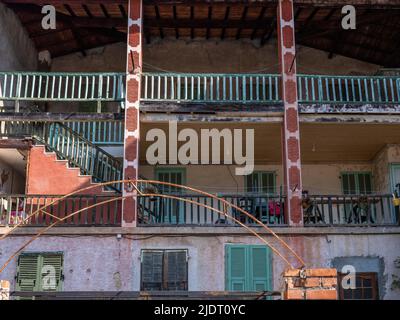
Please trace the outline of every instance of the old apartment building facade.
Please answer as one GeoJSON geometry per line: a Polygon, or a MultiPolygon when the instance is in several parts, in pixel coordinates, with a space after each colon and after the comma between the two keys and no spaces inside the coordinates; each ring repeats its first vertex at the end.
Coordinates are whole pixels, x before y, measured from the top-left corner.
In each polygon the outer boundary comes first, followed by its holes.
{"type": "MultiPolygon", "coordinates": [[[[353,0],[357,21],[356,30],[344,30],[341,25],[343,2],[339,0],[181,1],[136,0],[60,1],[3,1],[0,5],[0,146],[1,184],[0,207],[0,279],[11,281],[11,291],[45,291],[66,292],[85,291],[258,292],[280,292],[285,284],[281,274],[289,267],[336,268],[340,274],[355,269],[356,288],[345,290],[339,280],[337,294],[340,299],[400,299],[400,217],[396,191],[400,192],[400,92],[398,22],[400,6],[396,1],[375,1],[353,0]],[[166,146],[182,146],[186,140],[171,136],[173,125],[180,133],[186,128],[199,135],[204,130],[254,130],[254,169],[249,175],[237,175],[238,162],[205,164],[200,159],[200,150],[191,163],[182,165],[169,151],[158,155],[162,163],[151,164],[147,153],[156,139],[151,139],[153,128],[165,132],[166,146]],[[57,22],[56,29],[42,29],[43,5],[54,4],[57,22]],[[54,275],[49,283],[43,280],[49,273],[54,275]],[[244,214],[240,209],[249,213],[261,223],[244,214]],[[265,240],[274,246],[276,251],[265,245],[265,240]]],[[[225,141],[221,140],[216,152],[226,156],[225,141]]],[[[244,153],[248,146],[244,136],[240,144],[244,153]]]]}

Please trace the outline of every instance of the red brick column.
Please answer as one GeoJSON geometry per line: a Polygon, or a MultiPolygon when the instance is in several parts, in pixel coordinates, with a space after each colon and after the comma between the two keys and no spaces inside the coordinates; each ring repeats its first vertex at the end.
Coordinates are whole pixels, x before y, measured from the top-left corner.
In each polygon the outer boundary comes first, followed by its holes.
{"type": "MultiPolygon", "coordinates": [[[[125,129],[124,152],[124,179],[138,179],[139,137],[139,109],[140,87],[142,64],[142,0],[129,0],[128,31],[127,60],[126,98],[125,109],[125,129]]],[[[135,189],[131,188],[126,184],[123,191],[124,196],[132,196],[132,198],[126,198],[123,203],[122,212],[122,226],[127,227],[135,227],[137,220],[137,212],[135,194],[135,189]]]]}
{"type": "Polygon", "coordinates": [[[338,300],[337,285],[337,269],[309,269],[301,270],[295,269],[293,270],[289,270],[284,273],[285,289],[283,293],[283,300],[338,300]]]}
{"type": "Polygon", "coordinates": [[[298,111],[296,69],[295,53],[296,55],[293,6],[293,0],[279,0],[277,23],[279,56],[282,79],[282,94],[284,106],[284,118],[282,130],[282,141],[284,177],[284,184],[287,200],[285,210],[289,225],[295,226],[299,226],[303,225],[302,209],[301,204],[302,187],[301,176],[300,149],[300,141],[298,111]]]}

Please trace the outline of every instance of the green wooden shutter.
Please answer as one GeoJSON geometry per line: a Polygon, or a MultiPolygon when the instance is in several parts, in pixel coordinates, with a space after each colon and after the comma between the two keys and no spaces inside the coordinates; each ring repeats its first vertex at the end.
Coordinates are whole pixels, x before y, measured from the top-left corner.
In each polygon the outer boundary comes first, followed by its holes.
{"type": "Polygon", "coordinates": [[[183,250],[175,251],[171,250],[165,252],[165,282],[163,282],[167,285],[163,288],[166,290],[187,290],[187,280],[188,276],[187,267],[187,251],[183,250]]]}
{"type": "Polygon", "coordinates": [[[39,283],[40,279],[39,274],[39,254],[21,254],[18,259],[17,273],[16,280],[16,291],[39,291],[39,283]]]}
{"type": "Polygon", "coordinates": [[[231,291],[266,291],[271,290],[271,257],[270,250],[268,247],[261,245],[226,245],[226,290],[231,291]]]}
{"type": "Polygon", "coordinates": [[[33,292],[38,291],[58,291],[62,290],[63,276],[62,272],[63,262],[63,257],[62,253],[24,253],[19,256],[18,261],[16,280],[16,290],[19,291],[33,292]],[[49,266],[55,268],[50,270],[49,266]],[[51,273],[54,269],[55,275],[51,273]],[[52,284],[56,284],[53,288],[52,284]]]}
{"type": "Polygon", "coordinates": [[[227,269],[226,267],[227,274],[226,285],[228,291],[246,291],[246,278],[247,272],[246,267],[246,247],[237,245],[228,245],[226,248],[226,257],[227,269]]]}
{"type": "Polygon", "coordinates": [[[39,286],[40,291],[61,291],[63,282],[63,255],[59,253],[46,253],[41,255],[40,256],[40,274],[41,276],[39,286]],[[51,274],[47,269],[48,266],[54,268],[55,274],[51,274]],[[49,286],[48,280],[55,284],[55,287],[49,286]]]}
{"type": "Polygon", "coordinates": [[[343,194],[347,195],[370,194],[372,191],[372,177],[370,172],[347,172],[341,174],[342,188],[343,194]]]}
{"type": "Polygon", "coordinates": [[[267,291],[271,289],[270,282],[270,251],[268,247],[262,246],[251,246],[248,248],[250,253],[249,261],[251,265],[250,284],[249,291],[267,291]]]}
{"type": "Polygon", "coordinates": [[[258,172],[254,172],[246,177],[246,192],[259,193],[273,194],[276,192],[275,179],[275,172],[259,171],[258,172]]]}
{"type": "Polygon", "coordinates": [[[162,286],[163,262],[163,251],[158,251],[152,250],[154,251],[142,251],[141,266],[141,290],[151,291],[152,290],[162,290],[162,286]]]}

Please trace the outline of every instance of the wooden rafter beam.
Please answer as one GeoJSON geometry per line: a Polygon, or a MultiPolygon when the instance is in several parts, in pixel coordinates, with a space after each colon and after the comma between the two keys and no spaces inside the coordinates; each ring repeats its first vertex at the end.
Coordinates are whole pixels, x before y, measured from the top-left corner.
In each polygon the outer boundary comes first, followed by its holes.
{"type": "MultiPolygon", "coordinates": [[[[171,7],[173,8],[173,18],[175,21],[178,20],[177,11],[176,6],[171,7]]],[[[179,32],[178,28],[175,28],[175,33],[176,39],[179,39],[179,32]]]]}
{"type": "MultiPolygon", "coordinates": [[[[229,20],[230,10],[231,7],[229,6],[227,6],[225,11],[224,20],[226,23],[229,20]]],[[[223,40],[225,36],[225,34],[226,28],[224,28],[226,27],[222,28],[221,33],[221,40],[223,40]]]]}
{"type": "MultiPolygon", "coordinates": [[[[157,5],[155,5],[154,8],[156,16],[156,20],[159,21],[161,20],[159,9],[157,5]]],[[[164,34],[163,29],[161,26],[158,26],[160,37],[162,39],[164,38],[164,34]]],[[[149,23],[149,19],[147,19],[146,22],[147,26],[149,23]]]]}
{"type": "Polygon", "coordinates": [[[210,35],[210,23],[212,20],[212,6],[209,6],[208,9],[207,27],[206,34],[206,39],[209,39],[210,35]]]}
{"type": "MultiPolygon", "coordinates": [[[[248,6],[245,6],[243,10],[241,18],[241,21],[243,24],[246,20],[248,10],[248,6]]],[[[241,24],[238,28],[236,35],[236,39],[239,39],[240,37],[240,36],[242,29],[241,24]]],[[[254,27],[253,30],[257,28],[258,27],[254,27]]]]}
{"type": "MultiPolygon", "coordinates": [[[[267,8],[266,7],[262,7],[260,13],[258,17],[258,21],[262,21],[262,19],[263,19],[267,8]]],[[[258,30],[258,28],[254,28],[251,35],[251,39],[252,41],[255,37],[258,30]]]]}
{"type": "Polygon", "coordinates": [[[146,27],[153,28],[184,28],[188,29],[193,28],[197,29],[201,28],[218,29],[226,28],[245,29],[263,28],[271,23],[273,19],[267,18],[260,21],[258,20],[247,20],[243,21],[239,20],[218,20],[200,19],[196,19],[192,21],[191,19],[184,18],[176,20],[168,18],[150,18],[146,20],[146,27]]]}

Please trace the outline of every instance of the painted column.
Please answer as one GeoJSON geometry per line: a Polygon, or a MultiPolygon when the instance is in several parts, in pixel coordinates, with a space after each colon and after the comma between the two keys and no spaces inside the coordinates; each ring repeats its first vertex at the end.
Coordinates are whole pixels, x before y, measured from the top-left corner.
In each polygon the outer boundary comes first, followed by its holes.
{"type": "Polygon", "coordinates": [[[301,204],[302,189],[301,174],[299,123],[297,93],[296,64],[295,58],[296,58],[295,36],[293,6],[293,0],[279,0],[277,22],[278,43],[280,66],[282,78],[282,95],[284,106],[284,119],[282,129],[282,141],[284,176],[284,186],[287,199],[285,210],[289,225],[294,226],[299,226],[303,225],[302,209],[301,204]]]}
{"type": "MultiPolygon", "coordinates": [[[[125,126],[124,149],[124,179],[138,179],[139,149],[139,108],[141,72],[142,68],[142,0],[129,0],[128,28],[127,63],[126,95],[125,112],[125,126]]],[[[123,196],[133,196],[123,200],[122,213],[122,227],[136,227],[137,221],[137,211],[135,195],[136,195],[135,189],[130,187],[129,185],[125,185],[123,192],[123,196]]]]}

